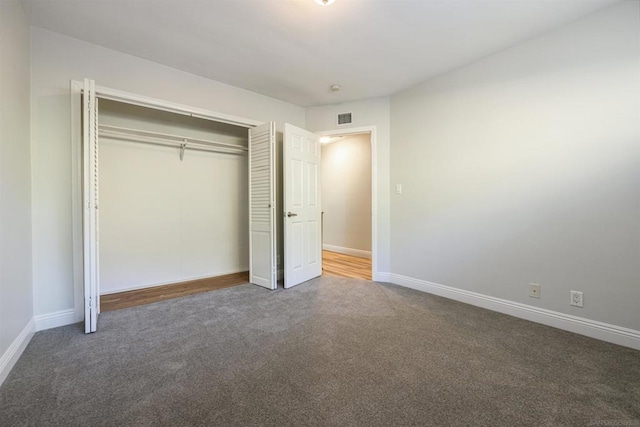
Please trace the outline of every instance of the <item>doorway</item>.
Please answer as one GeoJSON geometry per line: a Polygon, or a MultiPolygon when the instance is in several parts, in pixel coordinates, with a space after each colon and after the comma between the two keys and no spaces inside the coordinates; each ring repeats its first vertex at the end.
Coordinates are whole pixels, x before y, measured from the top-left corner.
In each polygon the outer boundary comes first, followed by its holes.
{"type": "Polygon", "coordinates": [[[373,218],[372,139],[371,132],[352,132],[343,134],[326,135],[321,138],[322,146],[322,179],[323,225],[322,235],[323,251],[323,275],[345,277],[368,280],[372,279],[373,218]]]}

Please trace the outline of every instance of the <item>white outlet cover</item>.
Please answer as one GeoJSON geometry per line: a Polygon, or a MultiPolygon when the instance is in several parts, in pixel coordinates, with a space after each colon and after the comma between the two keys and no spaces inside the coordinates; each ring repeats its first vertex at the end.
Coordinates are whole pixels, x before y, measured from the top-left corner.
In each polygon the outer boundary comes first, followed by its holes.
{"type": "Polygon", "coordinates": [[[583,307],[583,292],[579,291],[575,291],[571,290],[570,293],[570,304],[573,306],[579,307],[583,307]]]}
{"type": "Polygon", "coordinates": [[[540,298],[540,286],[539,284],[531,283],[529,285],[529,296],[533,298],[540,298]]]}

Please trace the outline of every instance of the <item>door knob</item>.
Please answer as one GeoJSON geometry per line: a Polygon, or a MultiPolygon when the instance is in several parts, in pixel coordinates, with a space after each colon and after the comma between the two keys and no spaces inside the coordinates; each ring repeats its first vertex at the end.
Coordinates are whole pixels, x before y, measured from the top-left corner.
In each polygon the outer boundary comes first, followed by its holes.
{"type": "Polygon", "coordinates": [[[285,215],[287,215],[287,217],[294,217],[298,215],[295,213],[289,212],[285,215]]]}

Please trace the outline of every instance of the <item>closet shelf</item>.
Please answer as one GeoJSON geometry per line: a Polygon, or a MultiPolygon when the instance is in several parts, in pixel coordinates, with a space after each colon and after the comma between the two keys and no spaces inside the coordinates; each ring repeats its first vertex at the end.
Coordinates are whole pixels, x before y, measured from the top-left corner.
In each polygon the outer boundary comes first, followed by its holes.
{"type": "Polygon", "coordinates": [[[129,128],[107,125],[99,125],[99,132],[100,136],[121,138],[134,141],[154,144],[175,146],[182,149],[193,149],[201,151],[214,151],[232,154],[241,154],[248,151],[248,148],[233,144],[221,142],[204,140],[195,138],[129,128]],[[203,150],[206,146],[210,150],[203,150]],[[196,147],[192,147],[191,144],[196,144],[196,147]]]}

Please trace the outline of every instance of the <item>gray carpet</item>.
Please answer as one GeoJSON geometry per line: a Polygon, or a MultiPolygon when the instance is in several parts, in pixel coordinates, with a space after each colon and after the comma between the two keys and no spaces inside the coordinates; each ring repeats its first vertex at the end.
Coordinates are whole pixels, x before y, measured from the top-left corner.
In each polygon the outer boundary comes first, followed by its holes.
{"type": "Polygon", "coordinates": [[[79,324],[37,333],[0,390],[0,426],[25,425],[59,425],[63,426],[128,425],[272,425],[383,426],[398,425],[640,425],[640,352],[396,286],[349,279],[320,278],[289,290],[267,291],[250,284],[101,315],[98,334],[84,335],[79,324]]]}

